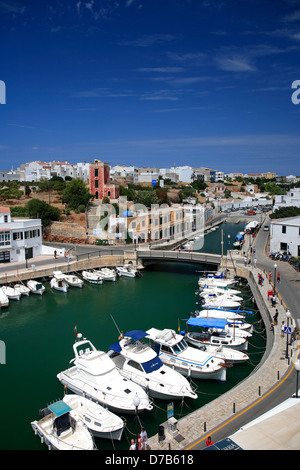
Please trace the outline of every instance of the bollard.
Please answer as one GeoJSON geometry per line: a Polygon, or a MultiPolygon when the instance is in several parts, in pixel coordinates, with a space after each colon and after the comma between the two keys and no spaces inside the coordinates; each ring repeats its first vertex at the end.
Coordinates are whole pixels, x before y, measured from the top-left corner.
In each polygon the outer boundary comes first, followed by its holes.
{"type": "Polygon", "coordinates": [[[277,371],[277,380],[281,379],[280,378],[280,373],[281,372],[277,371]]]}
{"type": "Polygon", "coordinates": [[[233,413],[235,413],[235,403],[233,403],[233,413]]]}
{"type": "Polygon", "coordinates": [[[259,386],[258,389],[258,395],[261,396],[261,386],[259,386]]]}
{"type": "Polygon", "coordinates": [[[204,422],[204,434],[206,431],[206,422],[204,422]]]}

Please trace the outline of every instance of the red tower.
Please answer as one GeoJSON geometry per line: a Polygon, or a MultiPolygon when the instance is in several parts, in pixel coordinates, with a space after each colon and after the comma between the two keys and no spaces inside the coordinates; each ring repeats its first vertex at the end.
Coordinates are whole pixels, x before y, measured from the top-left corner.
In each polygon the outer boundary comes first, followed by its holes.
{"type": "Polygon", "coordinates": [[[90,192],[97,200],[101,200],[105,196],[111,199],[117,199],[119,196],[119,186],[110,183],[110,167],[108,163],[105,163],[99,160],[95,159],[93,163],[90,163],[89,168],[89,178],[90,192]]]}

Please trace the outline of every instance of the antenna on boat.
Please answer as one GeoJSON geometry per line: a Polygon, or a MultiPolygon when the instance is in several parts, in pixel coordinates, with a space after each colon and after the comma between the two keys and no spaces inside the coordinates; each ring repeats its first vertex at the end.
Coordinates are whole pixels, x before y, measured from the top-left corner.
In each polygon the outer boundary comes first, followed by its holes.
{"type": "Polygon", "coordinates": [[[120,338],[124,335],[123,334],[118,327],[112,315],[110,315],[117,329],[120,336],[119,339],[122,339],[120,338]]]}

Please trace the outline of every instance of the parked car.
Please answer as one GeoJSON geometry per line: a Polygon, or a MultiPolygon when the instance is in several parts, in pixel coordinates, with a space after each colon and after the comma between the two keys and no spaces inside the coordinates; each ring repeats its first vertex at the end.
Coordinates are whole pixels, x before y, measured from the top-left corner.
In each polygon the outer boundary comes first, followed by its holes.
{"type": "Polygon", "coordinates": [[[254,215],[257,213],[253,210],[248,210],[247,213],[247,215],[254,215]]]}
{"type": "Polygon", "coordinates": [[[264,231],[268,231],[269,230],[269,226],[267,225],[266,224],[263,228],[264,231]]]}

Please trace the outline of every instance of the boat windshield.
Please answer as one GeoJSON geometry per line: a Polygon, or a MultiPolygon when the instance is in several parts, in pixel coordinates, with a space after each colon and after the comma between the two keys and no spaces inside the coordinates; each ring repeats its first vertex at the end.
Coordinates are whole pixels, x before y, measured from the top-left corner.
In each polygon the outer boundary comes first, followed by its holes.
{"type": "Polygon", "coordinates": [[[179,354],[179,353],[184,351],[188,346],[185,340],[183,338],[180,342],[172,346],[172,348],[175,354],[179,354]]]}

